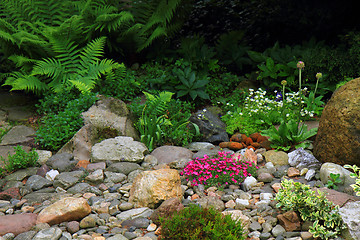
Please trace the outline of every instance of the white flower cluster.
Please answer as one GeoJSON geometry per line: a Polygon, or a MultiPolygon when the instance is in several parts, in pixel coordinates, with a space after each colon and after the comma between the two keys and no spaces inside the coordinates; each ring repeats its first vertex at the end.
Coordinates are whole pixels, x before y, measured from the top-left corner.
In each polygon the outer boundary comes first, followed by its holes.
{"type": "MultiPolygon", "coordinates": [[[[267,114],[272,111],[276,111],[281,113],[283,102],[282,100],[271,99],[266,96],[267,91],[263,90],[260,88],[254,92],[254,89],[249,89],[249,96],[246,97],[244,107],[241,112],[239,108],[236,114],[242,115],[245,113],[249,114],[249,116],[254,116],[260,114],[267,114]]],[[[294,106],[298,105],[300,98],[299,92],[290,92],[285,94],[285,101],[286,105],[290,105],[294,106]]],[[[315,112],[311,111],[307,111],[306,109],[302,109],[300,113],[302,117],[308,116],[313,117],[315,112]]],[[[228,111],[227,114],[233,116],[234,112],[228,111]]],[[[226,105],[234,106],[233,104],[227,103],[226,105]]],[[[275,90],[274,93],[276,94],[279,92],[275,90]]],[[[304,105],[304,100],[300,102],[304,105]]],[[[288,113],[287,116],[288,118],[288,113]]]]}

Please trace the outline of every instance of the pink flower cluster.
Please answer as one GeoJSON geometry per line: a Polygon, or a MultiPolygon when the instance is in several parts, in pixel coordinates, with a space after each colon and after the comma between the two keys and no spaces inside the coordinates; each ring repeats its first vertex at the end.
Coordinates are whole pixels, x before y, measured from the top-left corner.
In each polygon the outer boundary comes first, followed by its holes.
{"type": "Polygon", "coordinates": [[[202,158],[197,158],[189,162],[180,174],[187,176],[187,181],[191,180],[192,185],[196,186],[200,184],[215,186],[220,186],[223,184],[239,184],[244,181],[247,176],[251,176],[249,172],[254,172],[258,167],[251,162],[247,161],[241,161],[240,155],[235,158],[227,152],[218,152],[218,157],[211,158],[206,155],[202,158]]]}

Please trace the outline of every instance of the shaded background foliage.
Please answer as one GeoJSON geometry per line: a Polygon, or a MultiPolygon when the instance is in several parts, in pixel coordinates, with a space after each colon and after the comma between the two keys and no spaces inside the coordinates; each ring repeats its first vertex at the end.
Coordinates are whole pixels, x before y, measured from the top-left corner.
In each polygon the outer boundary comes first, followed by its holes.
{"type": "Polygon", "coordinates": [[[242,30],[246,31],[245,38],[250,45],[260,51],[272,46],[274,42],[278,41],[283,44],[298,44],[313,37],[320,40],[325,40],[330,43],[337,43],[337,36],[353,28],[358,28],[358,23],[354,18],[357,14],[358,8],[355,0],[344,1],[334,0],[301,0],[297,1],[275,0],[252,0],[248,1],[236,0],[210,0],[206,1],[200,0],[195,2],[193,9],[187,22],[185,23],[182,34],[188,35],[199,34],[205,37],[209,42],[213,42],[223,33],[234,30],[242,30]]]}

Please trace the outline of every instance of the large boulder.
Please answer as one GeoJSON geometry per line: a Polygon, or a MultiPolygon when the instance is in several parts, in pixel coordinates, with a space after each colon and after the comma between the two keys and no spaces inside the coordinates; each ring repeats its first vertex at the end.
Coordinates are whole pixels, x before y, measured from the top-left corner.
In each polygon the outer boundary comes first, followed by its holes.
{"type": "Polygon", "coordinates": [[[68,197],[58,201],[43,209],[39,214],[37,218],[37,223],[47,223],[51,225],[74,220],[79,220],[91,213],[91,208],[85,198],[80,198],[68,197]]]}
{"type": "Polygon", "coordinates": [[[138,174],[134,181],[130,190],[130,195],[129,202],[133,203],[135,207],[144,207],[155,208],[162,203],[162,201],[175,197],[181,199],[183,195],[181,187],[181,183],[180,176],[177,170],[171,169],[160,169],[153,171],[145,171],[138,174]]]}
{"type": "Polygon", "coordinates": [[[91,156],[91,147],[101,139],[113,138],[117,136],[128,136],[138,140],[139,138],[137,131],[135,130],[131,115],[125,103],[118,99],[112,97],[108,98],[100,96],[100,99],[91,107],[85,112],[81,114],[84,120],[84,125],[74,136],[59,152],[68,152],[73,154],[76,160],[90,160],[91,156]]]}
{"type": "Polygon", "coordinates": [[[323,111],[319,124],[318,132],[314,144],[314,154],[316,158],[322,162],[332,162],[341,165],[347,164],[354,165],[352,164],[360,165],[360,83],[360,77],[347,83],[336,91],[326,105],[323,111]]]}
{"type": "Polygon", "coordinates": [[[130,137],[119,136],[114,138],[107,139],[101,142],[96,144],[92,147],[91,156],[91,160],[94,162],[98,162],[110,160],[116,162],[134,162],[136,163],[144,161],[144,156],[148,151],[147,147],[142,143],[134,140],[130,137]]]}
{"type": "Polygon", "coordinates": [[[227,135],[226,128],[226,123],[222,122],[219,116],[220,112],[218,109],[212,107],[201,110],[199,110],[193,114],[190,118],[190,121],[198,125],[201,133],[202,135],[202,141],[207,142],[215,143],[217,144],[221,142],[228,142],[229,140],[228,133],[227,135]]]}

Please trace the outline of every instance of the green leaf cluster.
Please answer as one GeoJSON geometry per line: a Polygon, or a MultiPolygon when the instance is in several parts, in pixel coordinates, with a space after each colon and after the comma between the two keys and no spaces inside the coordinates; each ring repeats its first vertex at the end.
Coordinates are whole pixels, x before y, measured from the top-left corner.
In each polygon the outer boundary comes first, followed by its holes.
{"type": "Polygon", "coordinates": [[[276,130],[275,126],[271,126],[270,129],[261,131],[262,135],[269,137],[269,141],[272,143],[272,147],[279,149],[282,149],[286,151],[293,147],[299,148],[300,147],[306,148],[308,144],[304,141],[313,136],[317,134],[317,128],[312,128],[314,129],[307,130],[307,125],[304,123],[299,124],[296,120],[292,119],[286,122],[284,120],[276,130]]]}
{"type": "Polygon", "coordinates": [[[5,169],[8,173],[10,173],[17,170],[35,166],[39,157],[37,152],[34,149],[29,152],[27,152],[22,148],[23,147],[19,145],[14,147],[15,153],[16,154],[9,154],[8,156],[8,160],[6,160],[2,157],[0,157],[0,159],[5,165],[4,169],[0,170],[0,175],[4,173],[5,169]]]}
{"type": "Polygon", "coordinates": [[[360,196],[360,168],[355,165],[352,166],[348,165],[344,165],[344,168],[346,168],[350,169],[354,171],[354,173],[352,173],[351,172],[350,177],[355,178],[356,178],[356,180],[355,184],[350,185],[353,189],[357,196],[360,196]]]}
{"type": "Polygon", "coordinates": [[[339,213],[339,207],[328,201],[323,192],[311,190],[310,186],[291,180],[284,179],[281,184],[281,187],[279,191],[276,195],[276,199],[278,202],[276,206],[286,211],[290,211],[291,210],[299,213],[302,220],[305,221],[309,221],[313,222],[313,225],[308,232],[312,233],[314,238],[326,239],[326,240],[337,237],[345,227],[345,226],[339,213]]]}
{"type": "Polygon", "coordinates": [[[135,126],[138,130],[141,136],[141,140],[148,148],[151,152],[156,146],[167,143],[178,145],[186,145],[191,142],[194,137],[200,133],[197,125],[190,123],[189,119],[191,115],[189,104],[171,98],[175,93],[164,91],[156,94],[145,92],[144,93],[147,99],[145,104],[139,108],[138,107],[134,106],[131,107],[134,112],[135,109],[135,115],[138,115],[139,119],[135,126]],[[139,113],[139,109],[142,111],[139,113]]]}
{"type": "Polygon", "coordinates": [[[341,184],[342,182],[340,178],[340,174],[338,174],[330,173],[330,178],[325,186],[326,187],[330,189],[335,189],[335,191],[338,187],[337,184],[341,184]]]}
{"type": "Polygon", "coordinates": [[[62,146],[72,138],[77,131],[81,128],[83,124],[83,120],[81,117],[81,113],[88,109],[88,108],[94,104],[97,98],[94,94],[84,94],[77,98],[76,98],[66,103],[64,109],[57,112],[50,111],[47,115],[42,118],[38,130],[36,131],[36,135],[35,139],[38,144],[43,148],[55,151],[59,150],[62,146]]]}
{"type": "Polygon", "coordinates": [[[161,218],[161,239],[197,240],[198,239],[211,239],[215,240],[219,239],[230,240],[241,240],[245,239],[245,232],[241,222],[233,220],[230,215],[224,215],[212,208],[207,209],[194,204],[192,204],[178,212],[173,213],[172,217],[165,218],[161,218]]]}

